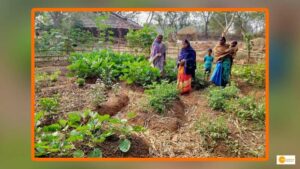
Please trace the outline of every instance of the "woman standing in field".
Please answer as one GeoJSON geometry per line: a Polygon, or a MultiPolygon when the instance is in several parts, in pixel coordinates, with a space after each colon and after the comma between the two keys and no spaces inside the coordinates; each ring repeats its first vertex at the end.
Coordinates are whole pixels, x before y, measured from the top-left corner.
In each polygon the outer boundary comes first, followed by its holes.
{"type": "Polygon", "coordinates": [[[188,40],[184,40],[183,42],[182,40],[182,48],[178,57],[177,62],[178,71],[177,82],[177,86],[181,93],[182,94],[190,91],[191,89],[191,87],[192,77],[196,76],[195,75],[196,63],[196,54],[195,50],[191,47],[190,43],[188,40]]]}
{"type": "Polygon", "coordinates": [[[230,79],[231,66],[232,62],[232,51],[231,47],[227,44],[226,43],[226,38],[223,36],[222,36],[218,44],[215,46],[214,51],[215,57],[217,61],[217,63],[211,78],[211,80],[215,85],[219,86],[223,86],[225,87],[228,83],[230,79]]]}
{"type": "Polygon", "coordinates": [[[155,67],[159,69],[161,74],[163,73],[165,62],[166,64],[166,47],[164,43],[163,45],[162,39],[163,41],[163,37],[162,35],[158,35],[156,39],[154,41],[151,48],[150,58],[149,60],[153,67],[155,67]]]}

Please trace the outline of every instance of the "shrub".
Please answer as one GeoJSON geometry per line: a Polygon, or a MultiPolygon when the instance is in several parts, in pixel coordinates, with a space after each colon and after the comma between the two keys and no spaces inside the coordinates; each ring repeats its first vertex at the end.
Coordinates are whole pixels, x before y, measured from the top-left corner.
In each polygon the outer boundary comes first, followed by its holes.
{"type": "Polygon", "coordinates": [[[129,31],[126,36],[126,40],[127,40],[129,46],[135,49],[141,49],[146,53],[150,53],[150,48],[157,34],[155,28],[150,26],[145,25],[142,29],[136,30],[129,30],[129,31]]]}
{"type": "Polygon", "coordinates": [[[94,107],[102,106],[100,105],[105,102],[107,100],[107,96],[106,91],[105,84],[102,83],[98,81],[97,80],[96,84],[93,85],[92,88],[91,92],[89,93],[92,99],[92,103],[94,107]]]}
{"type": "Polygon", "coordinates": [[[120,79],[126,81],[126,83],[131,84],[136,84],[145,86],[152,83],[152,82],[156,81],[160,74],[159,70],[156,68],[151,67],[148,61],[143,61],[137,62],[127,62],[124,64],[128,67],[122,70],[122,72],[123,74],[120,79]]]}
{"type": "Polygon", "coordinates": [[[123,53],[118,53],[107,50],[103,50],[98,52],[86,53],[83,54],[77,53],[72,54],[69,60],[71,63],[68,67],[69,70],[79,78],[99,78],[107,86],[111,87],[115,81],[120,80],[124,80],[130,84],[134,83],[140,85],[145,85],[151,83],[159,77],[159,72],[156,68],[152,68],[149,63],[144,57],[140,56],[134,56],[129,54],[123,53]]]}
{"type": "Polygon", "coordinates": [[[179,98],[179,93],[178,91],[175,83],[169,83],[166,81],[162,81],[161,84],[155,83],[147,87],[150,88],[146,90],[145,93],[147,94],[148,98],[148,103],[151,108],[153,108],[153,110],[159,113],[164,113],[169,107],[173,101],[179,98]]]}

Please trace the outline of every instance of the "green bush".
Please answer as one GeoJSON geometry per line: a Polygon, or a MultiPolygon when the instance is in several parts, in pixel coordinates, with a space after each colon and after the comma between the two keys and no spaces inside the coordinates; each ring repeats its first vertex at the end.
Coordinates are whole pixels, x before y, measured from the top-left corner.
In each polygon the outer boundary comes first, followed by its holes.
{"type": "Polygon", "coordinates": [[[159,113],[164,113],[169,107],[172,103],[174,101],[179,98],[179,91],[178,91],[175,83],[169,83],[166,81],[162,81],[161,84],[155,83],[147,87],[150,87],[144,92],[147,94],[148,98],[148,103],[151,108],[155,111],[159,113]]]}
{"type": "Polygon", "coordinates": [[[103,51],[88,53],[76,53],[72,54],[69,60],[71,63],[68,67],[69,70],[79,78],[99,78],[107,86],[112,86],[115,81],[120,80],[125,80],[128,84],[134,83],[139,85],[143,85],[150,84],[158,78],[159,72],[156,68],[152,68],[149,63],[144,57],[140,56],[134,56],[129,54],[123,53],[118,53],[107,50],[101,50],[103,51]]]}
{"type": "Polygon", "coordinates": [[[129,30],[129,31],[126,36],[126,41],[127,39],[128,44],[131,48],[138,49],[142,49],[142,51],[146,53],[150,53],[150,48],[157,34],[155,28],[150,26],[145,25],[142,29],[136,30],[129,30]]]}
{"type": "Polygon", "coordinates": [[[145,86],[157,80],[160,75],[159,69],[151,67],[148,61],[136,61],[134,62],[128,62],[124,63],[127,68],[125,68],[122,70],[122,74],[123,74],[120,78],[120,79],[125,81],[128,84],[136,84],[145,86]]]}

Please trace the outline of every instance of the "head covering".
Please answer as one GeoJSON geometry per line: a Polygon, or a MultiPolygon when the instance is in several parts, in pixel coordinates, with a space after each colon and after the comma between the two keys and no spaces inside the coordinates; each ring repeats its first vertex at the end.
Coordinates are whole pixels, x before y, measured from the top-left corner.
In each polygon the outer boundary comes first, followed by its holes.
{"type": "Polygon", "coordinates": [[[187,48],[191,47],[190,42],[186,39],[183,41],[189,46],[187,48]]]}
{"type": "Polygon", "coordinates": [[[178,57],[177,62],[180,63],[178,62],[184,59],[186,60],[184,67],[184,70],[186,74],[193,74],[194,71],[195,73],[196,65],[196,54],[195,50],[191,47],[190,43],[186,38],[184,41],[188,46],[186,48],[182,48],[178,57]]]}
{"type": "Polygon", "coordinates": [[[226,39],[223,35],[220,39],[220,41],[225,41],[226,43],[226,39]]]}

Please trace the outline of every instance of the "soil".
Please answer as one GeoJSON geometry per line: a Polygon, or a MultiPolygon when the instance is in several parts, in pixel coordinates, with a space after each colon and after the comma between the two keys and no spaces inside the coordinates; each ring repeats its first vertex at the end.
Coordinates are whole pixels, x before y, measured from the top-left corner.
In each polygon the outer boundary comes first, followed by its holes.
{"type": "Polygon", "coordinates": [[[129,102],[129,97],[124,93],[123,93],[116,95],[110,94],[110,96],[108,96],[108,100],[100,106],[95,109],[94,111],[95,111],[102,115],[105,114],[110,114],[108,115],[113,116],[115,115],[126,106],[127,106],[129,102]]]}
{"type": "Polygon", "coordinates": [[[245,82],[239,80],[238,82],[237,80],[237,86],[241,91],[241,93],[245,96],[250,95],[256,98],[256,99],[260,99],[265,96],[265,89],[263,88],[256,88],[250,85],[245,82]]]}
{"type": "MultiPolygon", "coordinates": [[[[212,110],[209,106],[204,90],[195,90],[185,95],[181,95],[179,100],[175,101],[167,112],[161,115],[145,108],[145,96],[143,87],[120,83],[121,90],[116,96],[112,92],[108,92],[108,99],[101,107],[97,108],[97,112],[101,113],[106,113],[119,118],[126,118],[126,112],[135,112],[137,117],[128,121],[132,125],[139,125],[144,126],[147,130],[145,133],[134,135],[130,138],[132,143],[131,148],[128,153],[123,153],[118,149],[119,141],[118,137],[113,137],[98,145],[102,151],[104,157],[199,157],[224,157],[235,156],[230,152],[230,148],[225,142],[221,142],[211,149],[207,149],[204,143],[204,139],[195,128],[195,125],[202,114],[205,114],[212,118],[226,115],[224,112],[212,110]]],[[[66,68],[63,64],[55,63],[38,63],[36,71],[51,72],[58,70],[62,72],[57,81],[47,86],[41,87],[40,91],[36,92],[36,103],[40,97],[50,97],[56,94],[60,95],[59,99],[60,104],[59,111],[62,114],[72,111],[80,111],[86,108],[94,109],[91,105],[91,99],[89,96],[92,84],[97,80],[93,79],[88,79],[84,87],[78,87],[75,82],[75,78],[66,77],[68,72],[66,68]]],[[[226,116],[228,119],[229,135],[232,140],[237,140],[248,146],[252,149],[256,150],[258,145],[264,145],[264,130],[252,131],[243,129],[248,128],[249,124],[232,123],[231,118],[226,116]]],[[[253,95],[257,98],[265,97],[264,89],[255,88],[239,81],[238,85],[243,95],[253,95]]],[[[47,125],[55,123],[55,117],[42,121],[41,125],[47,125]]],[[[90,147],[80,144],[82,150],[91,151],[90,147]]],[[[39,110],[36,104],[36,112],[39,110]]]]}
{"type": "Polygon", "coordinates": [[[114,136],[112,138],[108,139],[104,142],[100,144],[99,143],[99,148],[100,148],[103,154],[103,157],[136,157],[143,158],[150,157],[149,154],[149,146],[147,142],[142,138],[138,136],[134,135],[132,135],[129,139],[131,142],[131,146],[129,151],[125,153],[122,152],[118,149],[119,141],[118,137],[114,136]]]}

